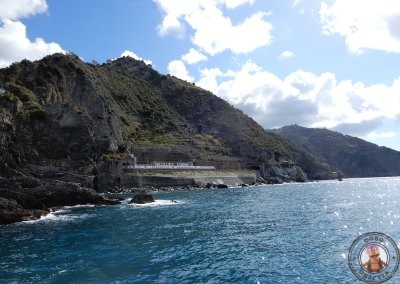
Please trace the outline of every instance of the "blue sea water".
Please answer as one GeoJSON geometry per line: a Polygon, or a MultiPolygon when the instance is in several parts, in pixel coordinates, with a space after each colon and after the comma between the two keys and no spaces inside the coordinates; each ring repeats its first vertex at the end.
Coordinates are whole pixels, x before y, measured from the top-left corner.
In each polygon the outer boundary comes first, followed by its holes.
{"type": "MultiPolygon", "coordinates": [[[[358,281],[349,268],[347,258],[349,248],[354,239],[366,232],[384,232],[400,244],[400,178],[378,178],[374,179],[353,179],[300,184],[289,184],[186,192],[178,191],[154,193],[157,203],[149,205],[83,206],[65,208],[37,221],[0,226],[0,282],[9,283],[223,283],[353,283],[358,281]]],[[[388,283],[400,283],[399,271],[388,283]]]]}

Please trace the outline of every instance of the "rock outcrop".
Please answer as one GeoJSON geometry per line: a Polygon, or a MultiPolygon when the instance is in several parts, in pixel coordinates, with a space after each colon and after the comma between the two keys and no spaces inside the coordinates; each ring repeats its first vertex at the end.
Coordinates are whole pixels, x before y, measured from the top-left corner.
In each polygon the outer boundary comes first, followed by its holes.
{"type": "Polygon", "coordinates": [[[155,201],[152,195],[144,191],[139,191],[141,192],[136,193],[132,199],[129,203],[130,204],[144,204],[151,203],[155,202],[155,201]]]}
{"type": "Polygon", "coordinates": [[[120,204],[119,200],[104,198],[92,189],[81,187],[79,184],[71,182],[65,182],[49,180],[37,186],[23,189],[17,187],[12,189],[8,188],[0,188],[0,224],[7,224],[20,221],[24,221],[37,219],[49,213],[51,208],[55,207],[70,206],[81,204],[109,205],[120,204]]]}
{"type": "MultiPolygon", "coordinates": [[[[95,168],[101,168],[103,154],[115,154],[125,144],[146,145],[165,148],[174,153],[185,153],[185,157],[198,161],[223,166],[236,164],[237,168],[254,166],[266,180],[289,181],[304,181],[313,176],[314,172],[330,172],[329,168],[300,151],[275,134],[266,131],[252,119],[220,98],[205,90],[169,75],[162,75],[143,62],[128,58],[121,58],[102,64],[89,64],[82,61],[74,54],[55,54],[33,62],[25,60],[0,70],[0,193],[4,210],[46,210],[50,207],[86,203],[102,204],[107,203],[93,192],[74,183],[84,184],[102,191],[96,183],[95,168]],[[291,169],[284,166],[287,161],[297,166],[291,169]]],[[[21,212],[20,220],[30,215],[21,212]]],[[[36,217],[43,213],[32,212],[31,216],[36,217]]],[[[3,216],[19,219],[3,212],[3,216]]]]}

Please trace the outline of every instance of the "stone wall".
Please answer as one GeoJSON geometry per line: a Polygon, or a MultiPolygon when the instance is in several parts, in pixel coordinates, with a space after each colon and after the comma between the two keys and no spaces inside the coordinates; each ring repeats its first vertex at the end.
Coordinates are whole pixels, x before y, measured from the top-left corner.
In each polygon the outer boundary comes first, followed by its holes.
{"type": "Polygon", "coordinates": [[[237,186],[243,184],[253,184],[256,180],[257,176],[255,171],[192,171],[168,172],[164,171],[163,173],[158,172],[151,173],[147,172],[138,172],[134,174],[126,174],[118,176],[114,175],[109,175],[101,172],[98,177],[98,187],[99,191],[106,191],[110,190],[114,187],[131,188],[144,187],[149,186],[160,187],[164,186],[168,187],[201,186],[205,186],[208,184],[224,184],[230,186],[237,186]]]}
{"type": "Polygon", "coordinates": [[[188,178],[168,176],[154,176],[132,175],[126,175],[120,177],[120,186],[128,188],[130,187],[155,186],[153,187],[164,186],[184,186],[195,185],[195,180],[192,178],[188,178]]]}

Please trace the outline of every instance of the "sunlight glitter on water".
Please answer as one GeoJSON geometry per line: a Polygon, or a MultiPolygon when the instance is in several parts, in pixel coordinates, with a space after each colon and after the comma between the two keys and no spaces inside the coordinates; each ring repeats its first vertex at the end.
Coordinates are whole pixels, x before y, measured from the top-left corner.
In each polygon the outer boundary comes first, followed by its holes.
{"type": "MultiPolygon", "coordinates": [[[[285,283],[354,283],[357,279],[352,275],[346,260],[349,247],[356,237],[366,232],[379,231],[388,234],[400,245],[400,230],[396,223],[399,218],[400,207],[393,201],[400,198],[400,179],[363,179],[338,182],[333,181],[308,184],[291,184],[222,190],[209,190],[190,192],[162,192],[155,194],[156,204],[64,208],[51,214],[47,219],[25,224],[0,227],[0,279],[5,282],[55,283],[83,282],[88,283],[182,283],[285,283]]],[[[400,283],[400,275],[395,274],[392,283],[400,283]]],[[[129,202],[127,195],[121,195],[125,200],[129,202]]]]}

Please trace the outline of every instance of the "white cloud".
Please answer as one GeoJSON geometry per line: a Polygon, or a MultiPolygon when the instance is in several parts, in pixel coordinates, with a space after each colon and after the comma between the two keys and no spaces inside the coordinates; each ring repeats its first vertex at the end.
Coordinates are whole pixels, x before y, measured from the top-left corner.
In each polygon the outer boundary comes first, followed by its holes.
{"type": "Polygon", "coordinates": [[[331,6],[322,1],[320,10],[320,14],[323,31],[326,35],[338,34],[344,38],[350,52],[358,54],[362,53],[366,49],[382,50],[389,52],[400,53],[400,1],[396,0],[382,0],[378,1],[372,0],[335,0],[331,6]]]}
{"type": "Polygon", "coordinates": [[[170,62],[169,63],[167,68],[168,72],[168,73],[181,79],[189,82],[193,82],[194,78],[191,76],[190,76],[188,71],[183,61],[179,60],[174,60],[170,62]]]}
{"type": "Polygon", "coordinates": [[[206,56],[200,52],[193,48],[191,48],[188,53],[182,56],[181,59],[188,64],[194,64],[202,61],[206,61],[207,60],[207,56],[206,56]]]}
{"type": "Polygon", "coordinates": [[[242,5],[247,4],[252,4],[256,1],[254,0],[221,0],[223,1],[227,8],[234,9],[242,5]]]}
{"type": "Polygon", "coordinates": [[[213,92],[218,95],[219,84],[217,78],[224,75],[220,69],[218,68],[213,68],[211,69],[203,69],[199,72],[201,72],[201,78],[197,83],[198,85],[203,87],[204,88],[213,92]]]}
{"type": "Polygon", "coordinates": [[[396,132],[391,131],[387,132],[381,132],[379,133],[374,131],[369,133],[368,133],[367,137],[371,139],[384,138],[392,138],[396,136],[396,132]]]}
{"type": "Polygon", "coordinates": [[[56,43],[47,43],[41,38],[36,38],[33,42],[28,38],[26,32],[26,26],[18,21],[4,20],[0,28],[0,67],[5,67],[11,64],[11,63],[19,61],[23,59],[37,60],[47,55],[59,52],[64,52],[60,45],[56,43]]]}
{"type": "Polygon", "coordinates": [[[295,55],[292,51],[288,50],[286,50],[282,52],[278,57],[278,59],[282,59],[289,58],[293,57],[295,55]]]}
{"type": "Polygon", "coordinates": [[[292,3],[292,8],[294,8],[302,1],[300,0],[294,0],[292,3]]]}
{"type": "Polygon", "coordinates": [[[280,78],[258,66],[253,61],[248,61],[240,70],[223,72],[219,69],[204,69],[201,73],[201,78],[196,84],[213,92],[244,111],[266,128],[272,128],[295,123],[311,127],[325,127],[329,128],[342,127],[353,124],[360,124],[358,131],[360,132],[363,124],[369,132],[380,126],[378,120],[385,118],[393,121],[400,116],[400,77],[390,85],[379,84],[367,86],[360,82],[342,81],[337,81],[335,75],[329,72],[318,75],[300,70],[295,71],[284,78],[280,78]]]}
{"type": "Polygon", "coordinates": [[[33,42],[28,38],[25,25],[21,22],[18,19],[30,16],[47,11],[47,4],[45,0],[21,0],[17,1],[13,0],[0,0],[0,67],[5,67],[22,59],[35,60],[39,59],[47,55],[59,52],[65,52],[58,43],[47,43],[41,38],[36,38],[33,42]]]}
{"type": "Polygon", "coordinates": [[[15,20],[26,17],[35,15],[36,14],[46,12],[48,8],[46,0],[0,0],[0,20],[8,19],[15,20]]]}
{"type": "Polygon", "coordinates": [[[146,60],[142,58],[133,52],[128,50],[126,50],[119,56],[122,57],[131,57],[137,60],[139,60],[143,61],[147,64],[152,64],[152,61],[150,60],[146,60]]]}
{"type": "Polygon", "coordinates": [[[164,13],[164,18],[158,29],[160,35],[177,34],[181,37],[185,32],[185,27],[189,26],[192,32],[191,40],[194,45],[210,55],[214,55],[222,52],[226,50],[230,50],[234,53],[248,53],[262,46],[268,45],[272,42],[273,38],[271,34],[273,25],[264,19],[270,13],[261,12],[257,12],[251,15],[235,26],[231,19],[224,14],[221,8],[224,5],[229,8],[234,8],[247,3],[251,4],[255,1],[248,0],[205,0],[201,1],[191,0],[179,1],[181,0],[154,0],[159,6],[164,13]]]}

